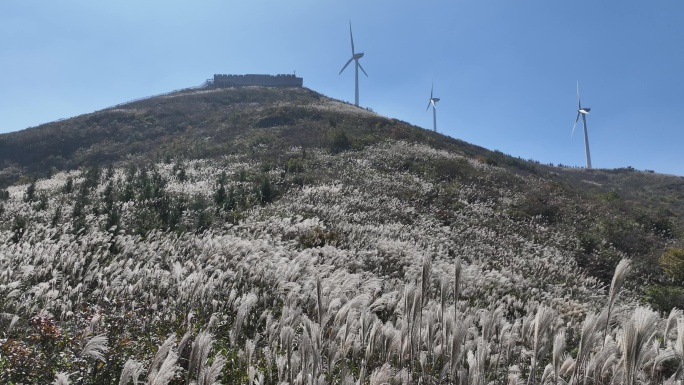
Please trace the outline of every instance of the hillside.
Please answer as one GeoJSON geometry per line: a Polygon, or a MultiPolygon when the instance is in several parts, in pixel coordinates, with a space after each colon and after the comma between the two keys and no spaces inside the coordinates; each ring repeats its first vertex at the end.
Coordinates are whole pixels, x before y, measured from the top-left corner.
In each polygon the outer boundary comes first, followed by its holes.
{"type": "Polygon", "coordinates": [[[521,380],[602,383],[630,378],[653,382],[675,375],[683,357],[676,343],[684,334],[682,313],[673,312],[669,323],[643,304],[666,313],[684,304],[684,290],[662,270],[657,259],[667,250],[682,248],[684,178],[630,170],[579,170],[546,166],[491,151],[342,103],[305,89],[254,88],[197,90],[144,100],[0,137],[1,178],[6,188],[0,192],[0,328],[0,381],[48,384],[63,374],[76,383],[135,383],[135,378],[158,384],[221,383],[394,383],[451,381],[484,384],[521,380]],[[635,342],[624,336],[633,330],[641,337],[635,342]],[[637,360],[626,354],[629,350],[641,352],[637,360]]]}

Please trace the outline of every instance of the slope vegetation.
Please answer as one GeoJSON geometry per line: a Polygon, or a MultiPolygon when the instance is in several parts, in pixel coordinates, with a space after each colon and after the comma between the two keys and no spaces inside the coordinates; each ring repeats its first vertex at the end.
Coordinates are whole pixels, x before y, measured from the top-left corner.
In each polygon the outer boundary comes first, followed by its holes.
{"type": "Polygon", "coordinates": [[[174,384],[249,383],[400,383],[445,381],[463,383],[545,382],[630,383],[681,379],[683,316],[675,310],[662,316],[643,304],[668,312],[682,303],[681,288],[660,269],[658,259],[665,250],[681,248],[680,178],[628,170],[566,170],[524,161],[414,127],[307,91],[250,88],[194,91],[150,99],[1,137],[6,189],[0,191],[0,328],[0,380],[5,383],[138,383],[174,384]]]}

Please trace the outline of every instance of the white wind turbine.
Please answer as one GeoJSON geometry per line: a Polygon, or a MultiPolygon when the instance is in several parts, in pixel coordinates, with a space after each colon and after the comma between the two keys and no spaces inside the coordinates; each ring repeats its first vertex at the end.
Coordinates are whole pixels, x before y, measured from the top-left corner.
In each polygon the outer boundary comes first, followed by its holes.
{"type": "Polygon", "coordinates": [[[353,60],[355,61],[355,105],[359,107],[359,90],[358,73],[359,67],[367,77],[367,74],[359,62],[359,59],[364,56],[364,53],[355,53],[353,38],[351,25],[350,21],[350,33],[352,53],[352,57],[347,62],[339,73],[340,75],[353,60]]]}
{"type": "Polygon", "coordinates": [[[433,111],[433,131],[435,132],[437,131],[436,124],[436,103],[441,100],[440,99],[433,96],[434,83],[431,87],[431,92],[428,107],[427,105],[426,112],[432,105],[433,111]]]}
{"type": "Polygon", "coordinates": [[[578,121],[581,115],[583,120],[584,138],[585,143],[586,165],[587,169],[592,169],[591,160],[589,145],[588,133],[587,129],[586,116],[590,112],[591,108],[585,107],[584,109],[581,105],[579,90],[579,83],[577,81],[578,110],[576,119],[573,128],[571,136],[574,135],[575,128],[578,121]]]}

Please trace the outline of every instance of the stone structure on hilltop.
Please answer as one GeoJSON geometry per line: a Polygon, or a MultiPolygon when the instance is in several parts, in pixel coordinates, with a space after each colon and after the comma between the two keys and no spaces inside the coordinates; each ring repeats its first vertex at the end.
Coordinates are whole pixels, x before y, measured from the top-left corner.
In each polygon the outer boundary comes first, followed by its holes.
{"type": "Polygon", "coordinates": [[[293,75],[286,74],[272,75],[250,74],[242,75],[214,74],[213,87],[219,88],[230,87],[253,86],[276,87],[303,87],[303,78],[297,77],[293,75]]]}

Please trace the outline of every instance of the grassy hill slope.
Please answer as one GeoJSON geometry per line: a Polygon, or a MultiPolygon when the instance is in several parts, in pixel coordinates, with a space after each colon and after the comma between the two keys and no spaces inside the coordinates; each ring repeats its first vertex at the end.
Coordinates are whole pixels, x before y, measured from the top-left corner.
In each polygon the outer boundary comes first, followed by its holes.
{"type": "Polygon", "coordinates": [[[210,383],[214,372],[223,382],[296,383],[394,383],[451,381],[473,383],[551,379],[626,382],[629,377],[655,381],[674,375],[680,362],[673,325],[684,320],[676,311],[669,322],[639,304],[649,301],[659,311],[684,304],[682,289],[664,274],[657,261],[666,249],[682,247],[681,178],[631,170],[576,170],[551,167],[506,156],[338,102],[306,89],[247,88],[191,91],[150,99],[0,137],[1,175],[7,187],[0,194],[0,320],[0,381],[48,383],[64,372],[76,383],[118,383],[129,374],[166,384],[210,383]],[[620,260],[631,260],[624,283],[609,290],[614,271],[620,260]],[[625,332],[635,329],[644,336],[636,342],[626,340],[625,332]],[[629,361],[628,349],[641,351],[640,362],[629,361]]]}

